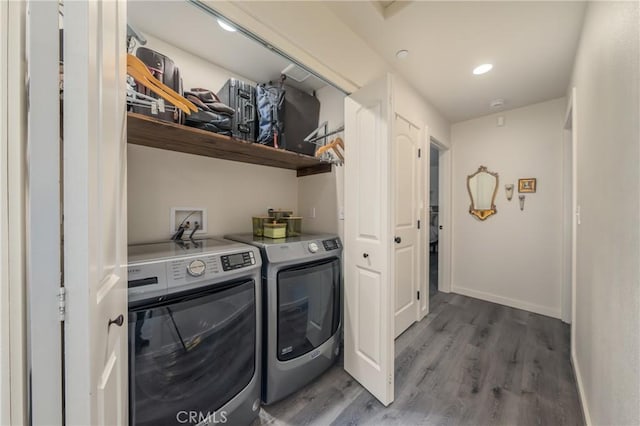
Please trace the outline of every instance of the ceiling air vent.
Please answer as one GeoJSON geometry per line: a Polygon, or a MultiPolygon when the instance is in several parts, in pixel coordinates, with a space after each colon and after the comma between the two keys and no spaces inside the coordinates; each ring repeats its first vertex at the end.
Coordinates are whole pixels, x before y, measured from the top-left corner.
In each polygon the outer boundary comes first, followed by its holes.
{"type": "Polygon", "coordinates": [[[312,75],[310,73],[299,66],[295,64],[291,63],[281,72],[288,77],[300,83],[304,81],[312,75]]]}

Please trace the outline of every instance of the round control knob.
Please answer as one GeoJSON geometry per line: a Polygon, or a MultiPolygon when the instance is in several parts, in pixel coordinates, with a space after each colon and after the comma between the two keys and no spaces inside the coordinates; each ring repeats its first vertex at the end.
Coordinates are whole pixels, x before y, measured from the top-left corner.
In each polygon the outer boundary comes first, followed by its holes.
{"type": "Polygon", "coordinates": [[[187,265],[187,270],[188,274],[194,277],[198,277],[203,275],[206,269],[206,264],[202,260],[196,259],[189,263],[188,267],[187,265]]]}
{"type": "Polygon", "coordinates": [[[318,245],[314,242],[310,242],[312,243],[309,243],[308,248],[311,253],[316,253],[319,249],[318,245]]]}

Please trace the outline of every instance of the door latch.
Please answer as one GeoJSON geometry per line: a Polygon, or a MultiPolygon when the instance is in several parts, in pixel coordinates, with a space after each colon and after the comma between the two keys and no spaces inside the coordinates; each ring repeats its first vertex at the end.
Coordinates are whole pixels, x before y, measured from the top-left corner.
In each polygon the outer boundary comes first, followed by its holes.
{"type": "Polygon", "coordinates": [[[66,310],[66,291],[65,287],[60,287],[58,291],[58,297],[57,295],[58,303],[59,321],[62,322],[66,321],[65,320],[66,310]]]}

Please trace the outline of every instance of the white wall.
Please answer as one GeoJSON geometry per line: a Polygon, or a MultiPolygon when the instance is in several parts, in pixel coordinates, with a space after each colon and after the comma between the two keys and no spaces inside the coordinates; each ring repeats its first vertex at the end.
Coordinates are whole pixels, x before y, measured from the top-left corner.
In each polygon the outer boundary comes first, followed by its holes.
{"type": "Polygon", "coordinates": [[[252,232],[251,217],[255,215],[265,215],[267,207],[297,209],[297,183],[294,171],[235,162],[133,145],[128,146],[128,168],[129,244],[165,240],[170,236],[170,217],[171,207],[204,207],[208,211],[208,235],[220,235],[231,232],[252,232]]]}
{"type": "Polygon", "coordinates": [[[453,259],[452,291],[463,294],[555,317],[560,317],[562,276],[562,161],[563,125],[566,102],[563,98],[458,123],[452,125],[453,167],[453,259]],[[475,172],[481,164],[491,171],[499,173],[499,187],[496,199],[497,214],[483,221],[478,220],[468,213],[470,203],[466,185],[466,177],[475,172]],[[537,177],[538,188],[536,194],[526,194],[524,212],[519,209],[517,188],[518,178],[537,177]],[[512,202],[506,200],[504,186],[507,182],[516,185],[512,202]],[[497,115],[505,116],[505,124],[502,128],[496,125],[497,115]]]}
{"type": "MultiPolygon", "coordinates": [[[[340,166],[333,166],[333,172],[302,177],[298,179],[298,201],[299,211],[303,218],[303,232],[334,233],[343,237],[343,221],[339,219],[338,214],[344,205],[344,169],[340,166]],[[315,219],[311,214],[315,209],[315,219]]],[[[319,122],[328,121],[329,131],[344,125],[344,94],[328,86],[317,91],[316,95],[321,102],[319,122]]],[[[345,134],[341,133],[331,137],[328,141],[337,136],[344,138],[345,134]]]]}
{"type": "MultiPolygon", "coordinates": [[[[251,215],[265,215],[267,207],[298,209],[298,184],[294,171],[222,160],[133,145],[128,146],[128,232],[129,244],[165,240],[170,236],[170,215],[172,207],[205,207],[208,213],[208,235],[218,235],[231,232],[251,232],[251,215]]],[[[185,52],[167,43],[144,34],[148,40],[146,47],[154,49],[172,58],[180,68],[185,88],[204,87],[216,91],[231,77],[247,80],[200,58],[185,52]]]]}
{"type": "Polygon", "coordinates": [[[640,425],[640,239],[639,216],[640,206],[639,89],[639,2],[589,2],[575,65],[571,87],[576,86],[576,120],[574,127],[578,140],[578,203],[581,207],[581,222],[577,235],[577,274],[574,364],[588,423],[596,425],[640,425]]]}
{"type": "Polygon", "coordinates": [[[446,148],[451,147],[451,123],[440,114],[428,101],[424,99],[402,78],[394,75],[393,79],[394,103],[395,111],[406,118],[413,123],[428,126],[429,136],[425,139],[428,141],[430,137],[434,138],[446,148]]]}

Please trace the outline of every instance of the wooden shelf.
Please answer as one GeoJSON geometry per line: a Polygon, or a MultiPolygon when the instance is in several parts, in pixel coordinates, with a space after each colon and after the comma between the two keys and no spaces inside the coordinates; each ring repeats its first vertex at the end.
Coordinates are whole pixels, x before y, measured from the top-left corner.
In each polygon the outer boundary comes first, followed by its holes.
{"type": "Polygon", "coordinates": [[[128,112],[128,143],[168,150],[240,162],[287,169],[296,170],[299,177],[331,171],[331,164],[310,156],[236,139],[226,136],[190,127],[158,120],[145,115],[128,112]]]}

